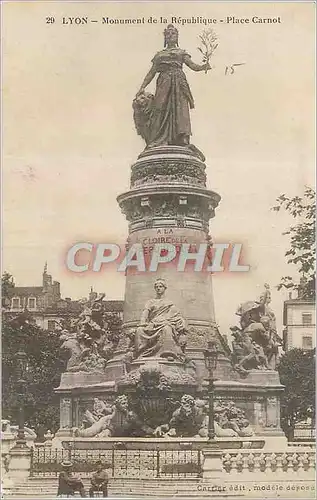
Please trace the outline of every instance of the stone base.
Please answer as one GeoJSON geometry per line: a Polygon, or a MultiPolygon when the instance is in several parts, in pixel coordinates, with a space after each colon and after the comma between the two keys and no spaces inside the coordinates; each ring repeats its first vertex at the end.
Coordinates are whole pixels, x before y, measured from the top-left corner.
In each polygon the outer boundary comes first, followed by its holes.
{"type": "MultiPolygon", "coordinates": [[[[134,384],[135,384],[140,374],[147,370],[148,374],[152,371],[160,373],[165,377],[171,387],[176,390],[180,388],[183,392],[187,390],[190,394],[196,389],[197,392],[198,383],[195,368],[175,360],[171,361],[170,360],[158,357],[153,357],[151,358],[139,358],[131,363],[129,371],[126,376],[121,378],[116,384],[121,393],[127,389],[130,394],[135,388],[134,384]]],[[[151,394],[145,395],[150,398],[151,394]]]]}
{"type": "Polygon", "coordinates": [[[203,479],[210,480],[219,479],[223,477],[222,452],[217,442],[214,441],[209,443],[208,448],[204,448],[203,451],[204,460],[203,463],[203,479]]]}
{"type": "MultiPolygon", "coordinates": [[[[73,433],[73,429],[69,428],[65,429],[66,428],[61,428],[56,432],[55,436],[56,442],[58,442],[64,438],[66,437],[66,438],[70,437],[72,440],[73,433]]],[[[53,447],[59,447],[54,445],[56,444],[53,440],[53,447]]]]}
{"type": "Polygon", "coordinates": [[[158,449],[203,449],[212,447],[212,444],[216,443],[217,449],[224,450],[229,449],[233,450],[246,449],[261,449],[265,447],[265,439],[256,437],[244,438],[237,437],[227,438],[217,438],[211,443],[207,438],[125,438],[118,437],[114,438],[65,438],[60,440],[64,449],[90,450],[110,450],[114,445],[120,447],[121,445],[126,449],[130,450],[141,449],[145,450],[158,449]]]}
{"type": "MultiPolygon", "coordinates": [[[[205,379],[201,385],[200,378],[194,368],[175,361],[171,361],[161,358],[141,358],[132,362],[126,375],[111,381],[105,381],[97,374],[77,373],[63,373],[60,386],[57,390],[61,396],[61,427],[57,434],[58,438],[65,436],[72,436],[72,428],[81,426],[83,415],[87,409],[92,409],[95,397],[112,404],[118,394],[126,393],[135,402],[140,400],[144,409],[148,405],[151,411],[156,408],[165,414],[166,409],[163,403],[168,396],[178,401],[183,394],[190,394],[195,397],[202,398],[208,398],[208,383],[205,379]],[[162,373],[173,390],[165,394],[156,392],[152,396],[147,392],[139,393],[139,375],[145,367],[156,370],[162,373]]],[[[247,376],[236,380],[219,380],[215,382],[215,400],[233,401],[238,408],[243,409],[256,436],[279,438],[279,442],[286,442],[286,438],[280,426],[280,398],[283,388],[279,381],[278,372],[254,370],[249,372],[247,376]]]]}
{"type": "MultiPolygon", "coordinates": [[[[238,381],[215,381],[215,393],[216,399],[235,402],[236,406],[244,410],[247,418],[256,435],[266,437],[271,436],[275,438],[279,437],[286,441],[285,436],[280,426],[280,397],[285,387],[280,384],[278,372],[274,371],[266,371],[254,370],[248,374],[247,378],[242,378],[238,381]]],[[[203,388],[206,394],[208,391],[208,386],[206,381],[203,388]]]]}
{"type": "Polygon", "coordinates": [[[94,398],[98,398],[102,400],[112,401],[115,396],[115,381],[104,381],[104,374],[99,374],[79,372],[75,373],[67,372],[62,374],[60,386],[54,391],[60,394],[60,428],[56,435],[58,437],[66,435],[71,436],[73,427],[80,427],[83,415],[87,408],[92,408],[94,398]]]}
{"type": "Polygon", "coordinates": [[[76,372],[66,372],[62,374],[61,379],[60,386],[54,391],[59,393],[77,390],[84,391],[90,391],[94,389],[108,390],[114,388],[115,384],[115,381],[107,380],[104,373],[100,373],[76,372]]]}
{"type": "Polygon", "coordinates": [[[264,387],[268,386],[271,387],[277,386],[278,387],[284,387],[280,385],[279,373],[275,370],[249,370],[246,376],[239,376],[239,382],[243,382],[246,385],[252,384],[253,385],[264,387]]]}
{"type": "Polygon", "coordinates": [[[10,458],[9,465],[8,479],[13,481],[18,480],[24,480],[29,476],[31,464],[31,449],[26,445],[22,447],[16,445],[10,450],[9,454],[10,458]]]}

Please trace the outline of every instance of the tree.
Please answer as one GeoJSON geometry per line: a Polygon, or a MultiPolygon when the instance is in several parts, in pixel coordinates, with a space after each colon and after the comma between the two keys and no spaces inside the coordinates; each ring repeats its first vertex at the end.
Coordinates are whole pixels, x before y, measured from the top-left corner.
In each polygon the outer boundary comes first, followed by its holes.
{"type": "Polygon", "coordinates": [[[315,278],[316,264],[315,255],[316,249],[315,236],[316,214],[315,216],[316,202],[316,192],[311,188],[306,186],[303,197],[297,196],[290,198],[283,194],[277,198],[278,205],[272,208],[278,212],[283,208],[296,220],[296,224],[292,226],[282,234],[290,236],[290,247],[285,254],[288,263],[297,265],[301,278],[299,283],[294,280],[292,276],[282,276],[278,289],[284,288],[298,291],[299,297],[307,299],[315,299],[315,278]]]}
{"type": "Polygon", "coordinates": [[[281,399],[281,425],[283,430],[290,440],[293,440],[294,434],[295,424],[308,418],[315,419],[315,351],[305,351],[302,349],[295,348],[282,355],[279,362],[278,369],[281,383],[286,387],[281,399]]]}
{"type": "Polygon", "coordinates": [[[2,276],[1,283],[2,308],[3,307],[5,307],[9,304],[9,300],[11,296],[15,286],[14,280],[12,275],[9,273],[5,271],[2,276]]]}
{"type": "Polygon", "coordinates": [[[61,373],[65,370],[64,362],[60,358],[59,353],[60,341],[58,335],[44,330],[37,326],[28,312],[24,312],[13,317],[7,314],[3,316],[2,327],[2,411],[4,418],[10,418],[13,422],[17,422],[18,416],[18,402],[20,389],[18,384],[16,367],[17,363],[17,352],[23,348],[27,355],[28,367],[26,375],[26,388],[24,392],[25,417],[26,425],[38,431],[41,426],[45,430],[56,431],[59,427],[59,398],[54,392],[54,388],[58,387],[61,373]]]}
{"type": "MultiPolygon", "coordinates": [[[[49,429],[54,433],[59,427],[59,396],[53,390],[60,385],[60,377],[66,368],[66,361],[61,358],[60,349],[61,344],[60,337],[60,331],[50,332],[37,326],[32,314],[26,310],[18,314],[14,314],[6,310],[2,316],[2,413],[4,418],[8,418],[15,424],[18,420],[18,409],[20,400],[17,367],[17,352],[22,349],[26,352],[28,364],[24,394],[25,420],[27,426],[35,429],[38,434],[49,429]]],[[[108,312],[105,316],[110,340],[117,344],[121,330],[122,320],[116,313],[108,312]]],[[[8,303],[15,285],[12,276],[7,272],[2,275],[2,299],[8,303]]],[[[65,324],[71,322],[80,311],[75,313],[69,312],[64,319],[65,324]]]]}

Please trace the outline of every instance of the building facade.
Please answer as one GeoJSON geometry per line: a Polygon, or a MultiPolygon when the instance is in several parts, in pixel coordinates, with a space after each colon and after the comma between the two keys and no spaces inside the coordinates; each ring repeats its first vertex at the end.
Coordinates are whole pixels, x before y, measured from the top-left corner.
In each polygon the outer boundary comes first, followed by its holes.
{"type": "Polygon", "coordinates": [[[47,271],[47,264],[45,264],[44,270],[42,276],[42,286],[28,286],[24,287],[14,286],[11,291],[7,307],[11,312],[20,312],[26,309],[33,313],[40,311],[42,311],[51,306],[61,299],[60,287],[60,283],[52,280],[52,276],[47,271]]]}
{"type": "Polygon", "coordinates": [[[305,299],[301,298],[295,299],[290,298],[284,302],[283,321],[284,327],[283,338],[285,351],[295,348],[300,348],[306,350],[314,349],[316,346],[316,316],[315,301],[310,299],[305,299]]]}
{"type": "MultiPolygon", "coordinates": [[[[53,281],[52,277],[47,271],[47,264],[45,264],[44,270],[42,276],[42,286],[27,286],[25,287],[15,286],[11,289],[8,297],[5,297],[3,310],[5,314],[14,314],[27,310],[31,313],[34,320],[39,327],[45,330],[54,331],[57,323],[70,316],[75,317],[79,315],[83,308],[83,300],[73,300],[69,298],[62,299],[61,295],[59,282],[53,281]]],[[[104,311],[114,313],[123,318],[123,301],[119,300],[104,300],[104,311]]],[[[91,288],[89,296],[87,300],[91,302],[98,297],[98,293],[91,288]]]]}

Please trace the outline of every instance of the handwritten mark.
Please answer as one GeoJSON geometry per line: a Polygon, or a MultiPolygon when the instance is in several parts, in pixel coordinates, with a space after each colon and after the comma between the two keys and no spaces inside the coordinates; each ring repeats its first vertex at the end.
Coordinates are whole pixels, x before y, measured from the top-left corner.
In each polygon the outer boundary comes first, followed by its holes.
{"type": "Polygon", "coordinates": [[[229,66],[226,66],[225,72],[225,76],[226,75],[228,74],[234,74],[235,70],[234,68],[237,66],[245,65],[247,63],[236,63],[229,66]],[[229,71],[230,69],[230,73],[229,72],[229,71]]]}

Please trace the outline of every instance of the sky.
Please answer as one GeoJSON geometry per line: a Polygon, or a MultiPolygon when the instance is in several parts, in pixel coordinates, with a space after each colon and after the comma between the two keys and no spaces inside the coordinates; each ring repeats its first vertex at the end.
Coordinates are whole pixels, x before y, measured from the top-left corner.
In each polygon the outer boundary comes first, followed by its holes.
{"type": "MultiPolygon", "coordinates": [[[[296,270],[285,262],[288,238],[282,234],[292,221],[287,214],[273,212],[271,208],[280,194],[301,195],[306,185],[313,185],[315,152],[314,135],[314,3],[220,3],[186,2],[168,3],[22,2],[3,4],[3,255],[2,268],[12,274],[18,286],[40,285],[45,260],[54,279],[61,282],[62,297],[80,298],[87,295],[91,286],[111,299],[123,299],[125,280],[123,274],[114,272],[75,276],[65,268],[65,252],[75,241],[108,242],[124,242],[128,232],[127,223],[116,202],[116,197],[129,188],[130,167],[144,148],[144,143],[134,130],[131,103],[147,72],[153,55],[163,48],[163,31],[166,25],[159,23],[161,15],[170,21],[173,15],[188,19],[199,16],[216,19],[218,23],[212,25],[218,36],[219,46],[211,61],[212,69],[207,75],[185,70],[195,101],[195,108],[191,114],[193,135],[191,140],[206,156],[208,187],[223,197],[209,228],[215,240],[242,242],[251,268],[248,273],[216,275],[213,280],[216,320],[224,335],[237,322],[236,309],[241,302],[258,298],[266,281],[272,286],[272,305],[281,331],[284,294],[275,289],[282,275],[296,275],[296,270]],[[121,18],[145,17],[145,24],[123,25],[101,24],[102,17],[121,18]],[[280,19],[277,23],[228,23],[219,21],[231,17],[251,20],[253,16],[280,19]],[[63,24],[63,18],[88,16],[88,25],[63,24]],[[242,62],[233,75],[225,74],[226,66],[242,62]],[[156,24],[146,22],[151,15],[159,20],[156,24]],[[47,17],[56,20],[47,25],[47,17]]],[[[195,62],[202,63],[198,37],[206,26],[197,23],[178,25],[180,47],[187,50],[195,62]]]]}

